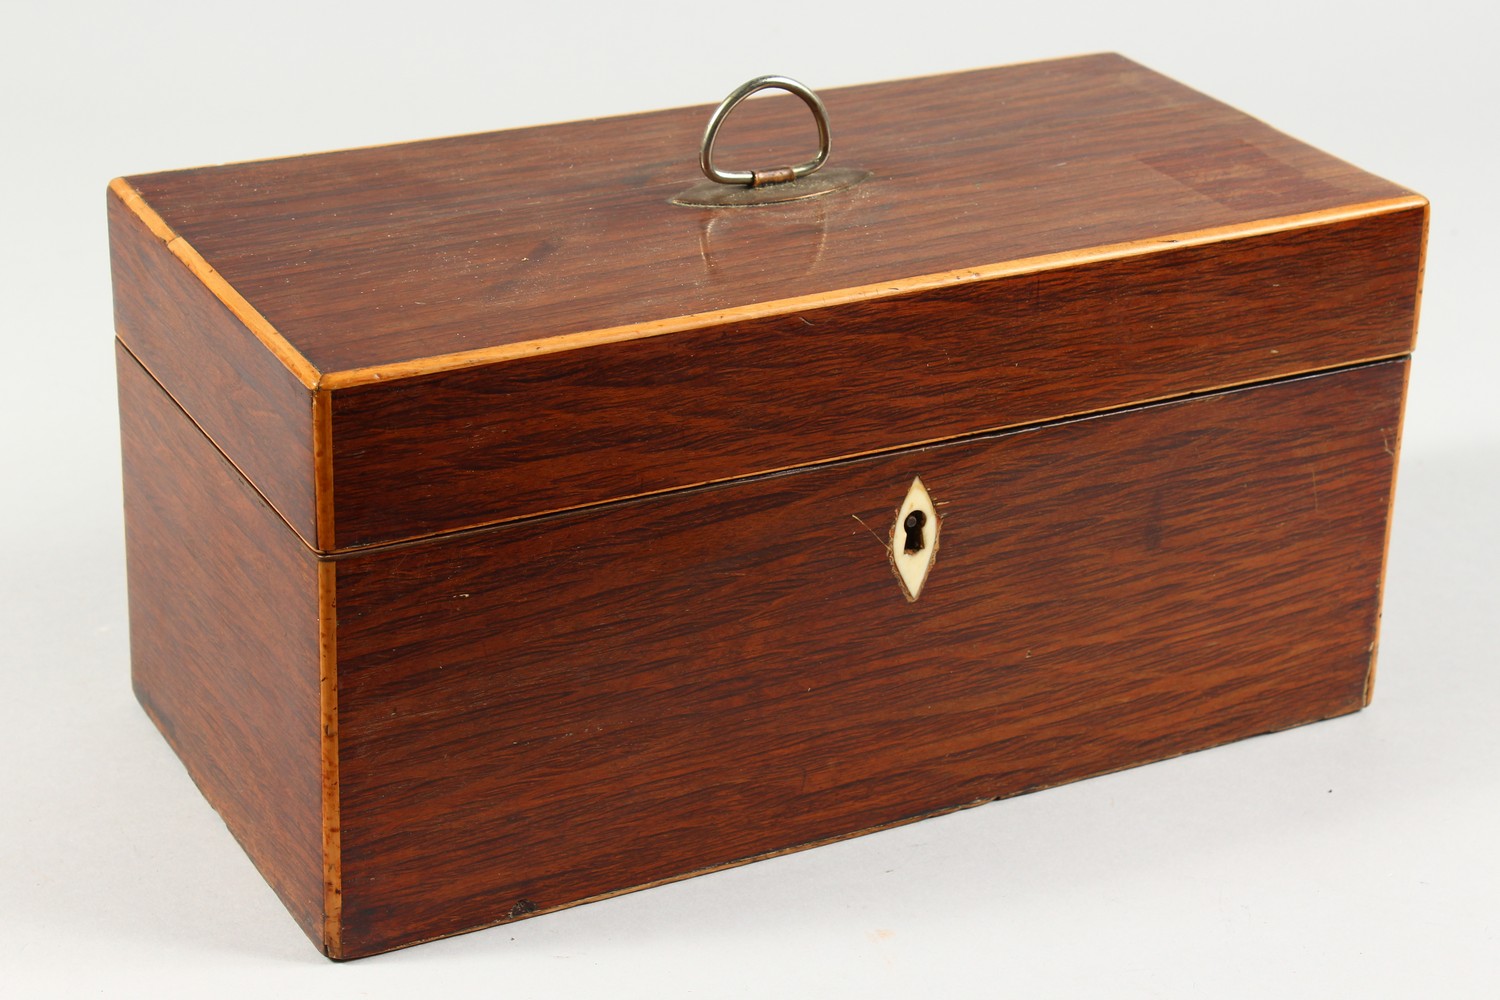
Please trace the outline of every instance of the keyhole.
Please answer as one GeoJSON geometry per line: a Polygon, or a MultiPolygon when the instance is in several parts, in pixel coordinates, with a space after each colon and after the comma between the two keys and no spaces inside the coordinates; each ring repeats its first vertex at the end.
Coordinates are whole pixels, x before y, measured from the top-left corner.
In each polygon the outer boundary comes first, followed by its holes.
{"type": "Polygon", "coordinates": [[[904,520],[903,525],[905,532],[904,552],[909,555],[922,551],[925,546],[923,531],[926,521],[925,511],[917,510],[912,510],[904,520]]]}

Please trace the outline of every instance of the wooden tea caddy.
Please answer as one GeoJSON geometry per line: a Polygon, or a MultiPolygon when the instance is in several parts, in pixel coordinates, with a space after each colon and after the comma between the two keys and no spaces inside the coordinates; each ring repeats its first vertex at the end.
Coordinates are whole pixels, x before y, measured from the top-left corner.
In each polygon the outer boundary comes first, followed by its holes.
{"type": "MultiPolygon", "coordinates": [[[[859,175],[844,189],[801,199],[742,207],[686,206],[705,107],[115,180],[110,189],[134,684],[139,699],[303,930],[332,958],[358,957],[1356,710],[1370,699],[1388,516],[1425,248],[1426,202],[1117,55],[1093,56],[828,91],[836,163],[859,175]]],[[[785,94],[736,109],[718,161],[750,165],[809,140],[803,109],[785,94]]]]}

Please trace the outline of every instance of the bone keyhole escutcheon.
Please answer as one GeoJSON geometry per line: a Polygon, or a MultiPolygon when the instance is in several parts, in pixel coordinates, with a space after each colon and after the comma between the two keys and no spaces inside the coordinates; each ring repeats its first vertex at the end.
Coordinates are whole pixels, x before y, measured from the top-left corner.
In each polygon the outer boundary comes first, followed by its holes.
{"type": "Polygon", "coordinates": [[[903,548],[904,553],[909,555],[920,552],[925,546],[923,539],[923,528],[926,523],[926,516],[923,510],[913,510],[903,521],[905,540],[903,548]]]}
{"type": "Polygon", "coordinates": [[[906,496],[899,508],[891,530],[890,553],[892,567],[906,599],[910,602],[918,599],[930,573],[936,555],[941,524],[933,502],[920,478],[914,478],[906,496]]]}

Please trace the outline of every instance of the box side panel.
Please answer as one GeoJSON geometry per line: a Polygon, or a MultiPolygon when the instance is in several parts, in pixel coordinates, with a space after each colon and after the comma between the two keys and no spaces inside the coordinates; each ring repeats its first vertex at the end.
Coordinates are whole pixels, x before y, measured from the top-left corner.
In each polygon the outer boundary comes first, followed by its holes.
{"type": "Polygon", "coordinates": [[[124,474],[132,668],[135,692],[203,793],[306,932],[322,945],[324,886],[319,663],[319,599],[317,560],[129,353],[117,344],[124,474]]]}
{"type": "Polygon", "coordinates": [[[318,538],[314,481],[312,393],[171,250],[159,234],[111,188],[108,208],[116,325],[119,338],[304,540],[314,545],[318,538]]]}
{"type": "Polygon", "coordinates": [[[338,582],[344,935],[346,955],[366,954],[971,804],[1142,763],[1360,709],[1372,645],[1405,361],[1396,361],[494,528],[486,532],[340,557],[338,582]],[[942,514],[936,561],[919,601],[906,602],[885,548],[897,509],[919,475],[942,514]]]}
{"type": "MultiPolygon", "coordinates": [[[[1390,533],[1394,518],[1395,491],[1394,485],[1398,478],[1405,419],[1405,409],[1403,405],[1398,424],[1391,437],[1390,448],[1392,455],[1392,473],[1393,489],[1390,495],[1385,524],[1386,534],[1382,548],[1383,554],[1379,589],[1380,595],[1379,604],[1383,606],[1385,587],[1385,575],[1389,565],[1390,533]]],[[[1379,656],[1379,642],[1381,618],[1377,613],[1375,630],[1371,643],[1371,650],[1366,677],[1363,703],[1367,706],[1373,701],[1379,656]]],[[[1402,397],[1404,401],[1410,378],[1410,363],[1402,387],[1402,397]]]]}
{"type": "Polygon", "coordinates": [[[1329,224],[940,288],[914,294],[394,381],[341,389],[333,392],[333,455],[336,543],[348,547],[471,527],[511,518],[1023,424],[1406,353],[1412,342],[1424,206],[1329,224]]]}

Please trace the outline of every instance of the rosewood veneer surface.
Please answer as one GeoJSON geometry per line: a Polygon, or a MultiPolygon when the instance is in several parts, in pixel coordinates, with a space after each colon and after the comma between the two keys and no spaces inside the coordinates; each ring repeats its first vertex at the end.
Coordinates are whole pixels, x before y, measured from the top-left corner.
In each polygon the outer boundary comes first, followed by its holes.
{"type": "MultiPolygon", "coordinates": [[[[141,702],[297,921],[330,957],[357,957],[1359,709],[1369,700],[1386,531],[1423,264],[1427,202],[1119,56],[1101,55],[827,91],[836,165],[871,171],[859,187],[808,202],[719,211],[670,204],[695,178],[705,107],[126,178],[110,185],[134,679],[141,702]],[[896,510],[917,476],[935,501],[942,540],[919,600],[907,602],[886,550],[896,510]]],[[[778,96],[736,110],[718,148],[724,164],[784,163],[812,134],[801,103],[778,96]]]]}
{"type": "Polygon", "coordinates": [[[344,948],[377,950],[668,878],[1353,711],[1366,701],[1405,362],[1398,362],[815,469],[343,558],[338,561],[344,948]],[[908,605],[895,584],[883,545],[864,525],[885,527],[912,476],[921,475],[943,513],[942,544],[921,600],[908,605]]]}
{"type": "Polygon", "coordinates": [[[205,795],[309,936],[321,939],[325,899],[321,778],[320,665],[317,559],[128,352],[117,346],[125,501],[132,677],[136,694],[205,795]]]}

